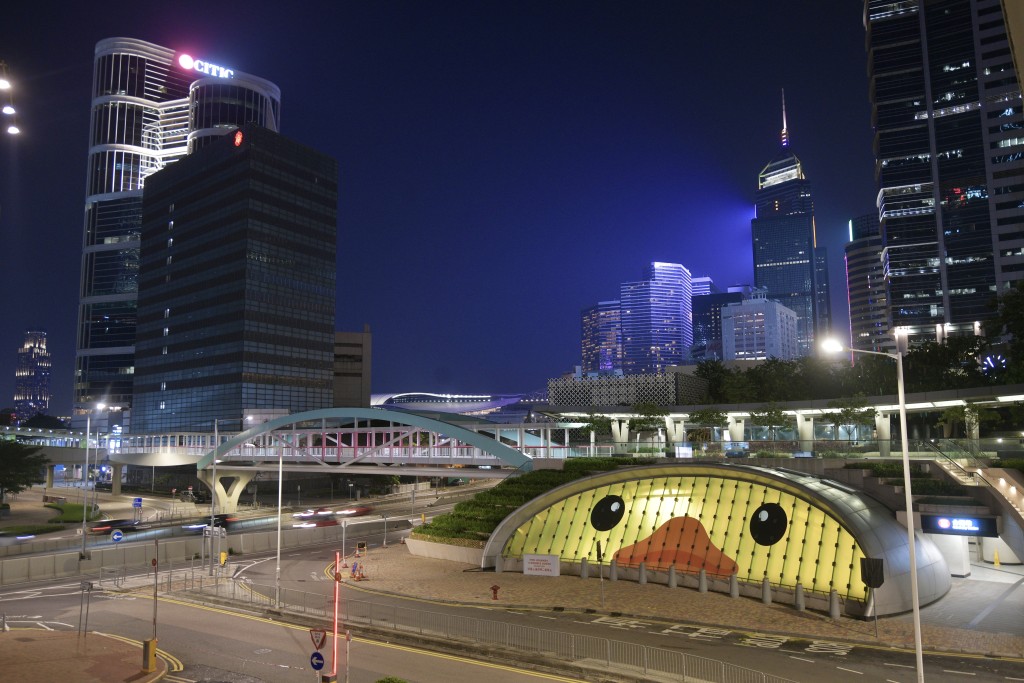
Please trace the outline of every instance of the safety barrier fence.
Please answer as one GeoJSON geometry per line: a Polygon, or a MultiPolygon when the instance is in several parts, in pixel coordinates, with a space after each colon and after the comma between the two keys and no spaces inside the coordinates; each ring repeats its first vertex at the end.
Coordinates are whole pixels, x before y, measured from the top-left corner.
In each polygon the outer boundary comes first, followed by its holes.
{"type": "MultiPolygon", "coordinates": [[[[590,668],[611,669],[638,676],[662,677],[675,681],[709,683],[794,683],[789,679],[729,663],[679,652],[633,643],[452,614],[410,608],[399,605],[368,601],[346,599],[338,608],[346,623],[370,625],[377,628],[472,644],[489,646],[561,660],[590,668]]],[[[327,619],[333,614],[332,596],[285,588],[276,587],[193,575],[179,587],[186,593],[212,596],[250,607],[268,608],[327,619]]]]}

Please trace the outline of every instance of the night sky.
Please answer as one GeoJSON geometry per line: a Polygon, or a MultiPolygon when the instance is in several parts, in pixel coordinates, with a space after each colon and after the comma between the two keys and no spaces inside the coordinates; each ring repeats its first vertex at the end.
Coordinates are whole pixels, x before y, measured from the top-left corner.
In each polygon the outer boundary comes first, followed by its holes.
{"type": "Polygon", "coordinates": [[[53,357],[52,414],[69,414],[71,406],[93,53],[96,41],[115,36],[139,38],[267,79],[282,90],[282,134],[337,158],[340,169],[337,329],[373,331],[373,391],[527,392],[580,363],[579,310],[600,300],[617,299],[619,282],[638,279],[648,261],[681,262],[696,276],[710,275],[720,286],[753,282],[750,228],[757,173],[778,152],[781,123],[780,89],[785,87],[790,139],[813,185],[819,243],[829,247],[835,324],[845,332],[847,313],[842,253],[848,218],[874,210],[875,192],[861,2],[798,0],[741,3],[540,1],[530,2],[334,1],[330,2],[162,3],[20,3],[7,9],[0,30],[0,56],[11,68],[22,136],[0,138],[0,286],[5,295],[0,333],[0,406],[12,402],[17,349],[27,328],[45,327],[53,357]]]}

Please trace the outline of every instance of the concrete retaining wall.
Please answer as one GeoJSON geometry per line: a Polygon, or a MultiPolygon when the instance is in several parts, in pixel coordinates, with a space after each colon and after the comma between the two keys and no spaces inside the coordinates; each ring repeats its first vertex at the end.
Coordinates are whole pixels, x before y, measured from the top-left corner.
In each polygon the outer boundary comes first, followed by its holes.
{"type": "Polygon", "coordinates": [[[477,566],[481,565],[483,553],[483,548],[469,548],[409,538],[405,541],[410,553],[417,556],[460,562],[477,566]]]}
{"type": "MultiPolygon", "coordinates": [[[[152,541],[125,541],[121,544],[88,548],[90,557],[84,560],[79,560],[81,540],[70,549],[57,550],[49,554],[1,558],[0,563],[0,585],[7,585],[72,577],[99,577],[103,569],[119,568],[135,570],[151,567],[157,545],[152,541]]],[[[162,569],[178,568],[192,563],[203,553],[203,539],[199,536],[159,539],[159,564],[162,569]]],[[[291,549],[314,545],[336,543],[340,549],[344,529],[339,526],[304,529],[281,529],[281,549],[291,549]]],[[[276,549],[277,534],[276,530],[231,534],[221,541],[221,549],[239,554],[267,552],[276,549]]],[[[384,533],[384,520],[368,520],[356,523],[349,521],[349,527],[358,525],[360,535],[384,533]]],[[[411,528],[411,522],[404,520],[388,520],[388,531],[411,528]]],[[[67,542],[58,542],[53,545],[68,546],[67,542]]],[[[480,563],[479,551],[475,563],[480,563]]],[[[354,539],[349,547],[355,549],[354,539]]]]}

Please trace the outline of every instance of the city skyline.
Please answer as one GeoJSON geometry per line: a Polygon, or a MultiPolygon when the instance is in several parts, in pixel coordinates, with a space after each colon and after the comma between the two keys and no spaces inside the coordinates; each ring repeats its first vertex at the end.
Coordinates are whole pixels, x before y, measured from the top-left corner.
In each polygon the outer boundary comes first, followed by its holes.
{"type": "MultiPolygon", "coordinates": [[[[197,4],[139,8],[100,17],[76,6],[54,18],[41,8],[17,7],[11,24],[20,28],[3,46],[18,93],[20,138],[3,140],[4,179],[0,184],[0,227],[6,243],[3,283],[11,295],[1,341],[14,350],[24,329],[46,327],[53,360],[53,414],[70,408],[81,248],[81,202],[93,47],[99,40],[120,35],[150,41],[267,78],[282,88],[282,133],[339,160],[338,330],[374,330],[374,390],[531,391],[579,363],[579,310],[610,295],[649,261],[677,262],[723,286],[752,283],[750,233],[756,174],[778,146],[780,88],[786,88],[788,130],[814,182],[819,239],[828,247],[837,327],[846,326],[842,257],[848,220],[873,208],[874,189],[861,5],[752,7],[741,15],[727,8],[704,8],[698,16],[676,3],[650,3],[639,7],[586,3],[544,3],[455,5],[306,3],[278,17],[259,1],[228,23],[214,19],[197,4]],[[281,36],[319,36],[287,44],[281,36]]],[[[12,394],[14,354],[1,375],[0,392],[12,394]]]]}

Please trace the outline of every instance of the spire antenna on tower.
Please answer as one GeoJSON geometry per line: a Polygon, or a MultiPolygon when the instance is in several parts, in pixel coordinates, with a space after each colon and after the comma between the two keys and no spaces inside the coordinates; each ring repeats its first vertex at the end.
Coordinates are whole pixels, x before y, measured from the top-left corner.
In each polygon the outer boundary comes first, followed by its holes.
{"type": "Polygon", "coordinates": [[[782,120],[781,141],[783,147],[788,147],[789,141],[786,119],[785,96],[783,87],[782,92],[782,120]]]}

